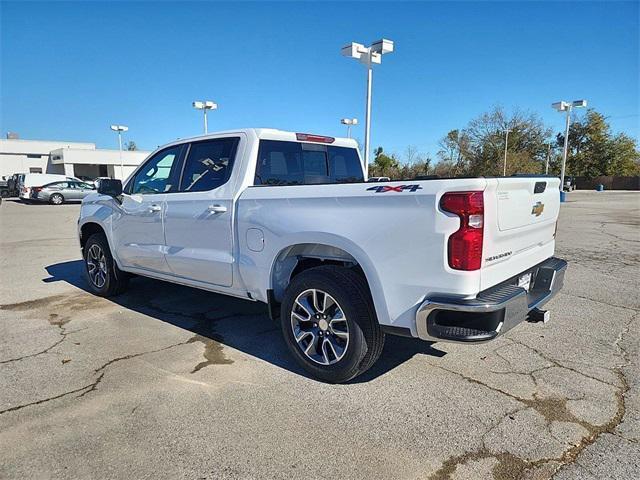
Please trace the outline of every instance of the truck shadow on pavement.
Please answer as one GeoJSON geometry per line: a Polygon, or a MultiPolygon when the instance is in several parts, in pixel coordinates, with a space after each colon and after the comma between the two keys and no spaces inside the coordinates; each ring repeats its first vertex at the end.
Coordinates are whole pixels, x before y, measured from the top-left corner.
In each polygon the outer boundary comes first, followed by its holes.
{"type": "MultiPolygon", "coordinates": [[[[279,326],[268,317],[266,305],[260,302],[254,302],[143,277],[136,277],[131,280],[127,293],[107,299],[117,305],[194,333],[193,341],[202,341],[207,349],[218,352],[219,361],[204,355],[208,360],[205,366],[217,363],[229,363],[220,352],[225,345],[302,376],[309,377],[293,359],[282,338],[279,326]]],[[[444,356],[445,352],[436,349],[429,343],[414,339],[388,335],[381,358],[370,370],[350,383],[368,382],[392,370],[416,355],[444,356]]],[[[84,266],[81,259],[49,265],[45,267],[50,277],[42,280],[46,283],[66,282],[92,295],[84,275],[84,266]]],[[[194,372],[203,367],[199,363],[194,372]]]]}

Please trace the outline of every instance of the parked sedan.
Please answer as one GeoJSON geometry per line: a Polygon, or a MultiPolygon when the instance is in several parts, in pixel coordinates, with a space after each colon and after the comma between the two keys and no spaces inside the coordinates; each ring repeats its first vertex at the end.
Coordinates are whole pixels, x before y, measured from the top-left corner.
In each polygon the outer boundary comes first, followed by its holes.
{"type": "Polygon", "coordinates": [[[48,202],[55,205],[59,205],[69,201],[77,201],[81,200],[86,196],[95,192],[96,188],[92,185],[84,182],[68,181],[60,181],[47,184],[41,187],[33,187],[31,190],[31,199],[38,201],[48,202]]]}

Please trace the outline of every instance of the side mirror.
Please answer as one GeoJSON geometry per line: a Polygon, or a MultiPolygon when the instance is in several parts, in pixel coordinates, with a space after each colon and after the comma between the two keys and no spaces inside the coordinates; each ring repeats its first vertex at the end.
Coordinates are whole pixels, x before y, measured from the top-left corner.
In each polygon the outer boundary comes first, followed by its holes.
{"type": "Polygon", "coordinates": [[[121,180],[117,179],[101,179],[98,184],[97,192],[101,194],[106,195],[113,197],[117,197],[123,194],[123,189],[121,180]]]}

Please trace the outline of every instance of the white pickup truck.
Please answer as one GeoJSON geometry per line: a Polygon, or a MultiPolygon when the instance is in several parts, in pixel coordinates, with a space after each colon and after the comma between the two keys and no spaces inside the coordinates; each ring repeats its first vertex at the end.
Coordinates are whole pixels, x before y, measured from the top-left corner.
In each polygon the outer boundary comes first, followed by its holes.
{"type": "Polygon", "coordinates": [[[89,285],[97,295],[108,296],[123,292],[132,273],[268,304],[270,315],[279,321],[287,346],[300,364],[314,376],[328,382],[346,382],[370,368],[381,354],[386,333],[408,336],[430,341],[481,342],[491,340],[525,320],[547,320],[549,313],[539,308],[561,288],[567,262],[553,257],[559,204],[559,179],[551,177],[465,178],[366,183],[355,140],[266,129],[242,129],[181,140],[162,147],[148,157],[123,185],[119,180],[101,180],[97,193],[84,198],[78,225],[89,285]]]}

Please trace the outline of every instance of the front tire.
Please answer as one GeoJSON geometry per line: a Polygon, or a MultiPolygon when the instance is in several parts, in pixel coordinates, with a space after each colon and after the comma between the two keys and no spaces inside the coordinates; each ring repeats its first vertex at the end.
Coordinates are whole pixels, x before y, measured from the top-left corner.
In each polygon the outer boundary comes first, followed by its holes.
{"type": "Polygon", "coordinates": [[[114,296],[124,292],[128,285],[129,276],[118,268],[111,254],[107,240],[104,234],[100,233],[95,233],[89,237],[84,247],[85,272],[91,290],[94,294],[105,297],[114,296]]]}
{"type": "Polygon", "coordinates": [[[377,361],[384,345],[384,335],[379,326],[367,284],[361,275],[347,268],[335,266],[323,266],[307,270],[294,277],[286,291],[281,308],[281,327],[286,344],[296,360],[305,370],[318,379],[332,383],[346,382],[365,372],[377,361]]]}
{"type": "Polygon", "coordinates": [[[56,205],[60,205],[64,203],[64,197],[60,194],[54,194],[50,196],[49,201],[51,204],[56,205]]]}

